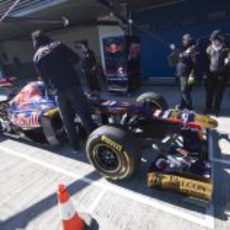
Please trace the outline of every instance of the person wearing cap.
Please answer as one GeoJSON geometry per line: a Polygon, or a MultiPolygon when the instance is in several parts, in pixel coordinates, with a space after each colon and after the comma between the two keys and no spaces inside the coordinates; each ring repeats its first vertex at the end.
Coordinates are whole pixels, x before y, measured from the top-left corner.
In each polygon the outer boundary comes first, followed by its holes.
{"type": "Polygon", "coordinates": [[[95,54],[89,47],[88,44],[84,43],[83,45],[82,43],[83,59],[82,68],[85,76],[87,80],[88,87],[90,92],[100,92],[100,88],[96,73],[97,69],[97,64],[95,54]]]}
{"type": "Polygon", "coordinates": [[[91,117],[89,106],[87,99],[80,84],[77,74],[73,65],[79,61],[79,56],[69,48],[65,45],[60,42],[53,41],[50,37],[41,30],[38,30],[32,33],[32,39],[35,52],[33,60],[35,64],[36,69],[38,73],[44,80],[48,88],[50,93],[54,95],[59,108],[68,139],[71,145],[75,152],[76,152],[80,149],[78,132],[76,132],[75,121],[75,113],[79,116],[88,135],[96,127],[91,117]]]}
{"type": "Polygon", "coordinates": [[[176,66],[177,76],[179,77],[180,85],[181,103],[180,101],[179,109],[187,109],[191,110],[193,109],[192,102],[192,97],[191,93],[193,84],[194,86],[196,75],[196,63],[198,52],[193,37],[189,34],[184,34],[182,38],[182,42],[181,49],[178,55],[178,58],[176,66]]]}
{"type": "Polygon", "coordinates": [[[205,77],[206,95],[206,105],[205,114],[213,114],[217,116],[219,115],[220,110],[223,97],[224,91],[226,87],[228,78],[229,71],[229,67],[230,51],[226,44],[225,40],[225,36],[221,30],[216,30],[211,33],[210,39],[210,45],[208,46],[206,51],[207,55],[207,60],[208,60],[206,73],[205,77]]]}

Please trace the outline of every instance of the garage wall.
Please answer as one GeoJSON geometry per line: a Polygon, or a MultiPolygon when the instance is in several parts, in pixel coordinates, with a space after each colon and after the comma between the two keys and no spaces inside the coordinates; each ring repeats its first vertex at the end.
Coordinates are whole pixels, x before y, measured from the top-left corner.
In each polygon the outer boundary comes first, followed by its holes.
{"type": "MultiPolygon", "coordinates": [[[[34,50],[33,52],[32,43],[29,37],[24,39],[6,41],[0,44],[0,59],[5,68],[7,75],[19,77],[28,78],[36,76],[36,72],[34,71],[34,67],[32,61],[34,50]]],[[[79,26],[77,27],[73,27],[61,30],[54,31],[50,33],[54,40],[58,40],[61,41],[70,47],[74,49],[74,41],[84,40],[88,40],[90,48],[96,53],[98,60],[100,60],[100,51],[98,29],[96,26],[79,26]]]]}
{"type": "MultiPolygon", "coordinates": [[[[222,29],[225,33],[230,34],[230,29],[229,25],[230,15],[229,0],[213,1],[207,0],[203,0],[201,5],[200,0],[195,0],[191,1],[184,1],[179,4],[166,7],[147,10],[134,13],[134,20],[136,24],[138,24],[140,29],[135,29],[135,34],[140,36],[141,40],[141,66],[143,74],[147,77],[155,79],[160,78],[160,79],[173,78],[175,74],[175,69],[168,66],[168,56],[170,52],[169,46],[172,42],[178,47],[180,46],[181,36],[186,33],[190,33],[197,39],[201,49],[200,53],[204,54],[206,48],[203,44],[208,42],[208,38],[211,32],[216,29],[222,29]]],[[[200,71],[203,69],[202,62],[199,62],[200,71]]],[[[202,77],[202,70],[200,72],[200,77],[202,77]]],[[[204,56],[200,58],[204,60],[204,56]]]]}
{"type": "Polygon", "coordinates": [[[99,58],[100,51],[99,44],[99,39],[98,30],[97,26],[80,26],[82,27],[77,26],[79,27],[69,28],[62,30],[56,31],[51,33],[51,36],[56,40],[62,41],[63,42],[67,45],[72,48],[74,48],[74,43],[75,41],[88,40],[89,45],[92,50],[96,53],[97,58],[99,58]]]}
{"type": "Polygon", "coordinates": [[[31,61],[33,56],[33,50],[31,42],[29,39],[25,39],[21,40],[12,40],[4,42],[0,44],[0,56],[1,64],[3,67],[4,72],[9,76],[22,77],[22,76],[26,78],[30,77],[35,75],[34,67],[31,61]]]}
{"type": "Polygon", "coordinates": [[[14,58],[17,57],[21,63],[25,63],[30,62],[33,55],[33,50],[31,41],[28,40],[30,39],[27,39],[23,40],[12,40],[1,43],[0,47],[1,51],[1,59],[3,60],[4,64],[13,64],[14,62],[14,58]],[[4,54],[5,52],[5,56],[4,54]]]}

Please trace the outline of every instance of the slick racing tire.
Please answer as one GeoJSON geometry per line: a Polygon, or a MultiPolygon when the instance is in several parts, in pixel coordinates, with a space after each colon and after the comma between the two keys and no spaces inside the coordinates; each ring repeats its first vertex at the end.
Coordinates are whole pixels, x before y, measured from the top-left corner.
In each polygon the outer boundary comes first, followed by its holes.
{"type": "Polygon", "coordinates": [[[87,141],[86,148],[87,156],[92,165],[94,166],[97,172],[107,179],[113,181],[127,179],[134,175],[136,171],[137,171],[141,161],[141,146],[139,140],[134,133],[131,132],[122,127],[110,126],[106,125],[99,128],[94,131],[89,137],[87,141]]]}
{"type": "Polygon", "coordinates": [[[168,109],[168,104],[165,98],[162,96],[156,93],[152,92],[148,92],[141,94],[136,100],[137,102],[147,106],[153,109],[158,109],[164,111],[168,109]]]}

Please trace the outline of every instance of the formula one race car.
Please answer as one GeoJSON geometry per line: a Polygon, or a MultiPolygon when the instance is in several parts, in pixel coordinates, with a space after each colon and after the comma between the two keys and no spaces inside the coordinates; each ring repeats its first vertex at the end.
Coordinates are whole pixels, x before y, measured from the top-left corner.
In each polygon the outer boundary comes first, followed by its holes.
{"type": "MultiPolygon", "coordinates": [[[[86,145],[86,150],[88,158],[98,172],[105,177],[111,180],[122,180],[130,177],[137,171],[141,161],[142,144],[146,142],[156,143],[160,152],[166,151],[172,147],[185,149],[185,151],[195,154],[201,154],[207,159],[207,129],[217,127],[217,121],[209,116],[199,115],[192,111],[185,110],[169,109],[166,100],[161,96],[152,92],[147,92],[138,97],[136,101],[132,101],[106,100],[95,94],[88,95],[88,99],[91,106],[92,116],[99,127],[89,136],[86,145]]],[[[53,98],[47,94],[46,87],[42,81],[37,81],[29,83],[20,90],[16,89],[15,79],[2,79],[0,82],[0,87],[7,88],[11,91],[8,97],[0,102],[0,119],[1,131],[6,134],[21,136],[36,142],[44,142],[52,145],[56,145],[60,143],[64,135],[64,131],[58,109],[53,98]]],[[[76,117],[76,128],[82,131],[81,121],[76,117]]],[[[178,159],[174,153],[174,164],[178,159]]],[[[167,164],[171,165],[169,159],[167,159],[167,164]]],[[[160,161],[166,163],[166,161],[160,161]]]]}
{"type": "Polygon", "coordinates": [[[58,110],[53,98],[46,96],[46,91],[44,83],[40,81],[28,83],[25,87],[20,90],[16,83],[17,83],[17,79],[13,78],[6,79],[0,79],[0,88],[5,90],[4,94],[6,94],[0,102],[0,128],[2,133],[9,135],[23,138],[28,139],[34,142],[42,143],[48,143],[52,145],[58,144],[58,138],[62,130],[62,126],[61,121],[58,110]]]}
{"type": "Polygon", "coordinates": [[[113,181],[126,179],[132,176],[139,168],[141,162],[143,147],[152,146],[160,153],[150,165],[149,171],[147,176],[148,186],[172,190],[191,196],[194,196],[204,200],[210,201],[212,196],[213,187],[211,179],[212,175],[211,166],[209,159],[208,137],[209,129],[218,127],[217,121],[209,116],[199,115],[192,111],[185,110],[181,111],[176,109],[167,109],[167,104],[165,100],[162,96],[151,92],[147,92],[138,97],[136,102],[128,102],[91,100],[94,111],[100,114],[103,121],[102,124],[107,124],[95,130],[88,138],[86,146],[86,150],[88,158],[98,172],[106,178],[113,181]]]}

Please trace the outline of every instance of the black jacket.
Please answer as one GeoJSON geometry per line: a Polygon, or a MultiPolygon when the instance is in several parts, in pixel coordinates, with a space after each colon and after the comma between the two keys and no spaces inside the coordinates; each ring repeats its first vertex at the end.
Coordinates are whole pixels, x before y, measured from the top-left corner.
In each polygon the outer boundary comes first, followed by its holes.
{"type": "Polygon", "coordinates": [[[59,42],[53,42],[48,45],[39,48],[36,52],[33,59],[35,64],[36,69],[39,75],[41,75],[48,86],[48,87],[57,91],[66,89],[71,88],[75,86],[79,86],[79,82],[78,78],[77,73],[74,68],[74,64],[79,61],[79,56],[69,48],[63,44],[59,42]]]}
{"type": "Polygon", "coordinates": [[[197,73],[197,63],[198,51],[196,46],[195,45],[191,45],[191,46],[182,49],[179,54],[178,61],[176,67],[177,71],[177,75],[178,77],[185,76],[183,77],[189,76],[192,72],[196,77],[197,73]]]}
{"type": "Polygon", "coordinates": [[[84,55],[83,60],[83,68],[85,72],[91,72],[95,70],[94,67],[95,69],[97,62],[96,64],[96,60],[94,52],[92,50],[88,50],[84,55]]]}
{"type": "Polygon", "coordinates": [[[207,66],[208,70],[206,71],[215,74],[222,74],[227,72],[229,68],[229,64],[226,63],[227,59],[229,59],[230,57],[230,49],[225,46],[219,50],[215,50],[210,44],[207,49],[207,62],[208,60],[207,66]]]}

